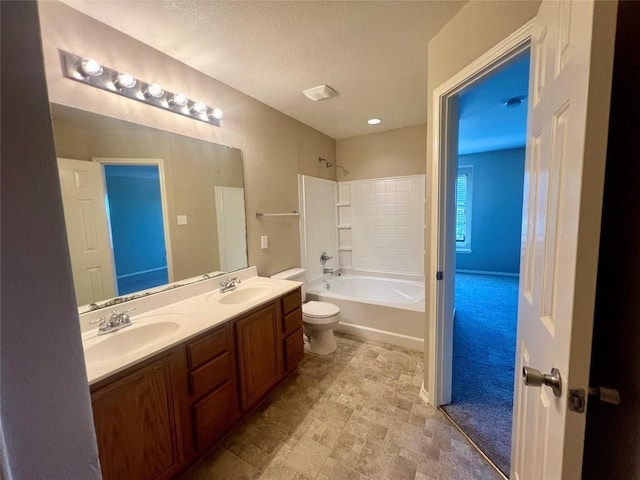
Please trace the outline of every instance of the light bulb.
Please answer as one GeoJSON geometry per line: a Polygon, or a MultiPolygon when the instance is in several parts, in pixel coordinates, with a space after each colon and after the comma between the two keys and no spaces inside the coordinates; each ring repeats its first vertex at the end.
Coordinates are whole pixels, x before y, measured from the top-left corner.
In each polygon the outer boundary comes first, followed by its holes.
{"type": "Polygon", "coordinates": [[[158,84],[153,83],[155,84],[148,84],[144,93],[145,93],[146,96],[150,96],[156,98],[161,98],[164,94],[164,89],[158,84]]]}
{"type": "Polygon", "coordinates": [[[183,94],[179,93],[177,94],[173,94],[173,95],[169,103],[172,105],[174,105],[182,107],[186,106],[188,102],[188,98],[183,94]]]}
{"type": "Polygon", "coordinates": [[[370,125],[376,125],[381,123],[381,119],[377,118],[372,118],[367,121],[367,123],[370,125]]]}
{"type": "Polygon", "coordinates": [[[82,73],[88,76],[97,76],[101,75],[103,71],[103,67],[93,58],[83,57],[80,62],[80,69],[82,73]]]}
{"type": "Polygon", "coordinates": [[[200,102],[194,102],[194,103],[191,108],[192,113],[201,114],[205,113],[207,109],[206,105],[200,102]]]}
{"type": "Polygon", "coordinates": [[[119,72],[114,82],[117,87],[124,88],[133,88],[136,84],[136,80],[133,76],[128,73],[124,72],[119,72]]]}
{"type": "Polygon", "coordinates": [[[219,120],[222,118],[223,114],[222,110],[218,108],[215,108],[209,115],[209,116],[215,119],[219,120]]]}

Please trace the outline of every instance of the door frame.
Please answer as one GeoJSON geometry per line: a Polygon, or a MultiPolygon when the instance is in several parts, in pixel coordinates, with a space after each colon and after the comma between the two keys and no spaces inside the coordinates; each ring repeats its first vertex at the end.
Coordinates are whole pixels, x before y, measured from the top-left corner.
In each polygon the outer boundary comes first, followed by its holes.
{"type": "MultiPolygon", "coordinates": [[[[104,165],[112,164],[116,165],[154,165],[158,167],[161,201],[161,205],[163,217],[163,221],[165,248],[167,261],[168,283],[170,284],[174,282],[174,278],[172,258],[168,208],[166,182],[166,178],[163,159],[159,158],[129,158],[107,157],[93,157],[92,161],[100,163],[103,167],[103,181],[107,182],[104,173],[104,165]]],[[[115,264],[115,257],[112,256],[115,264]]]]}
{"type": "Polygon", "coordinates": [[[463,89],[480,78],[490,73],[530,47],[534,18],[517,30],[435,89],[433,93],[433,153],[430,172],[431,182],[430,230],[431,246],[426,274],[430,276],[427,313],[429,333],[428,374],[428,391],[422,391],[420,396],[436,407],[450,402],[451,396],[453,331],[446,317],[446,302],[453,302],[454,289],[445,288],[445,282],[435,279],[439,271],[445,275],[453,275],[455,270],[455,258],[446,242],[446,227],[453,220],[454,208],[447,208],[447,179],[452,167],[457,169],[457,159],[450,158],[448,146],[450,141],[448,130],[452,109],[456,110],[457,104],[450,105],[450,101],[463,89]]]}

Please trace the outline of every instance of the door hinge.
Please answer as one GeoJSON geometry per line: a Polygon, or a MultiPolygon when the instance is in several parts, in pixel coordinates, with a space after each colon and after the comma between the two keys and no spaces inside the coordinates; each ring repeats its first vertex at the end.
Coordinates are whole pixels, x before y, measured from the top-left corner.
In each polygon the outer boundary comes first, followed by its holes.
{"type": "Polygon", "coordinates": [[[569,389],[568,402],[568,410],[578,413],[584,413],[585,409],[585,397],[586,393],[584,389],[581,388],[569,389]]]}
{"type": "Polygon", "coordinates": [[[443,271],[437,271],[436,276],[436,280],[439,280],[437,281],[443,280],[443,271]]]}

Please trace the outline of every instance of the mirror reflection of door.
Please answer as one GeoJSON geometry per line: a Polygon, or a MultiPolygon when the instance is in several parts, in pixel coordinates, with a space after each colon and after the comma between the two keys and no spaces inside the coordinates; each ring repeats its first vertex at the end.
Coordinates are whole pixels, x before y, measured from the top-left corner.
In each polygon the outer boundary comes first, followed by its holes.
{"type": "Polygon", "coordinates": [[[92,162],[62,158],[58,158],[58,165],[65,220],[77,303],[81,305],[116,296],[113,263],[105,204],[104,183],[100,164],[92,162]]]}
{"type": "Polygon", "coordinates": [[[247,255],[244,194],[244,188],[239,187],[215,186],[215,194],[216,214],[218,230],[218,243],[220,266],[220,271],[233,271],[247,267],[247,255]]]}
{"type": "Polygon", "coordinates": [[[104,173],[107,203],[107,213],[111,234],[118,296],[169,283],[167,257],[159,170],[158,165],[104,164],[104,173]]]}

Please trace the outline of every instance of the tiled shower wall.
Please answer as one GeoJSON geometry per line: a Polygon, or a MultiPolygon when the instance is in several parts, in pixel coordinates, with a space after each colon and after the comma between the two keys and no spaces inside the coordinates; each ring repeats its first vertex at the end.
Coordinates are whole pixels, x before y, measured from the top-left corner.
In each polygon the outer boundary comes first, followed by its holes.
{"type": "Polygon", "coordinates": [[[323,251],[334,258],[326,263],[326,268],[338,267],[337,254],[336,227],[337,223],[336,214],[336,182],[303,175],[299,175],[299,195],[301,218],[301,254],[303,261],[302,267],[307,268],[307,281],[312,282],[323,277],[322,266],[320,262],[320,256],[323,251]]]}
{"type": "Polygon", "coordinates": [[[338,197],[338,205],[350,203],[350,229],[339,230],[341,241],[348,236],[351,243],[351,267],[356,270],[424,276],[424,229],[425,175],[410,176],[343,182],[339,183],[339,196],[349,195],[349,202],[338,197]]]}

